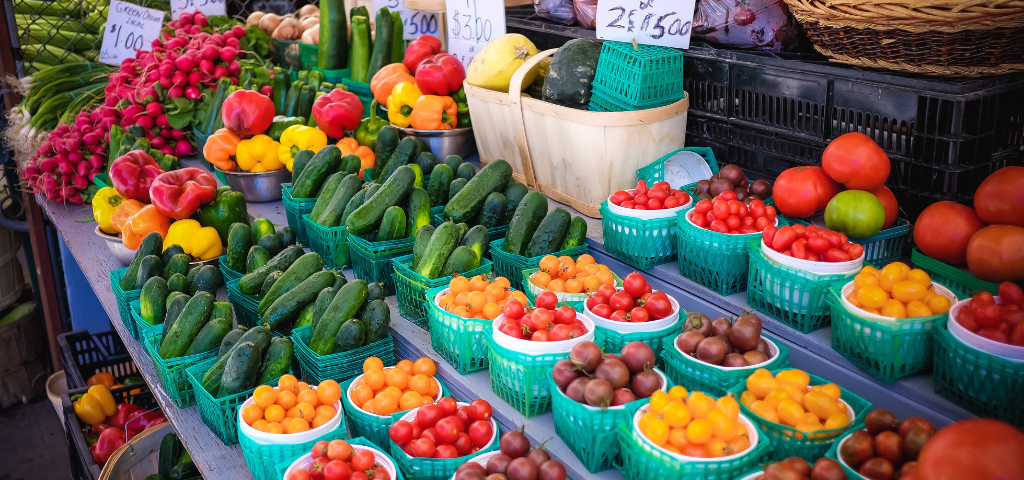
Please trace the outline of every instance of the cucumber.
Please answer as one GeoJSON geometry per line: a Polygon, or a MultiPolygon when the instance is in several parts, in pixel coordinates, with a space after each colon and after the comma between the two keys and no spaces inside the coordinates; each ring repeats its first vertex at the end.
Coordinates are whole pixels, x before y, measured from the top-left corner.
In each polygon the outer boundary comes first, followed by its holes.
{"type": "Polygon", "coordinates": [[[173,468],[178,462],[178,460],[184,450],[184,447],[175,432],[169,432],[162,438],[158,457],[158,475],[169,476],[173,468]]]}
{"type": "Polygon", "coordinates": [[[355,194],[361,190],[362,183],[357,174],[350,174],[345,176],[333,194],[329,204],[319,217],[310,218],[320,224],[329,227],[335,227],[340,225],[341,218],[348,203],[355,194]]]}
{"type": "Polygon", "coordinates": [[[184,354],[200,330],[207,321],[212,311],[214,299],[212,294],[205,292],[197,292],[188,302],[164,338],[158,352],[162,359],[178,358],[184,354]]]}
{"type": "Polygon", "coordinates": [[[303,255],[289,266],[273,285],[259,303],[258,311],[261,315],[280,297],[286,292],[290,291],[312,275],[323,270],[323,262],[321,256],[317,253],[311,252],[303,255]]]}
{"type": "Polygon", "coordinates": [[[413,260],[410,268],[414,271],[416,271],[431,237],[435,230],[435,227],[431,225],[427,225],[423,227],[416,233],[413,248],[413,260]]]}
{"type": "Polygon", "coordinates": [[[215,364],[204,374],[201,384],[206,391],[217,397],[218,393],[230,355],[237,347],[245,343],[251,343],[261,350],[265,349],[269,346],[272,336],[270,329],[265,326],[258,326],[251,329],[246,330],[230,349],[226,352],[222,353],[215,364]]]}
{"type": "Polygon", "coordinates": [[[416,163],[409,163],[408,167],[412,169],[415,175],[414,184],[414,188],[424,188],[424,182],[423,173],[421,167],[416,163]]]}
{"type": "Polygon", "coordinates": [[[366,76],[366,82],[369,82],[380,69],[391,62],[393,37],[394,33],[394,20],[386,6],[377,11],[375,18],[375,34],[373,46],[368,69],[366,76]]]}
{"type": "Polygon", "coordinates": [[[568,233],[562,243],[559,247],[559,251],[577,247],[585,243],[587,231],[587,221],[581,217],[573,217],[569,225],[568,233]]]}
{"type": "MultiPolygon", "coordinates": [[[[175,297],[167,306],[163,323],[162,338],[166,339],[171,328],[191,298],[188,294],[182,294],[175,297]]],[[[161,347],[162,345],[163,339],[161,342],[161,347]]]]}
{"type": "Polygon", "coordinates": [[[184,250],[181,245],[176,244],[172,244],[167,247],[160,255],[162,264],[166,265],[170,260],[174,256],[178,254],[185,254],[184,250]]]}
{"type": "Polygon", "coordinates": [[[449,165],[443,164],[438,164],[432,171],[428,184],[427,191],[430,198],[432,207],[443,206],[448,202],[448,197],[449,187],[454,177],[454,173],[449,165]]]}
{"type": "Polygon", "coordinates": [[[456,227],[458,227],[458,231],[457,244],[461,244],[462,241],[465,235],[469,232],[470,228],[467,223],[456,223],[456,227]]]}
{"type": "Polygon", "coordinates": [[[200,268],[194,268],[190,270],[186,276],[186,279],[191,289],[191,284],[194,282],[200,271],[200,268]]]}
{"type": "Polygon", "coordinates": [[[424,175],[431,175],[438,163],[436,157],[430,152],[422,152],[415,158],[415,163],[420,166],[421,170],[424,175]]]}
{"type": "Polygon", "coordinates": [[[431,280],[438,278],[448,257],[455,248],[458,240],[459,229],[453,222],[446,222],[437,227],[431,236],[416,270],[417,273],[431,280]]]}
{"type": "Polygon", "coordinates": [[[444,159],[443,163],[447,165],[451,168],[453,172],[456,172],[463,162],[462,157],[455,155],[449,155],[444,159]]]}
{"type": "Polygon", "coordinates": [[[527,247],[524,255],[528,257],[534,257],[541,256],[557,252],[559,248],[565,239],[568,233],[571,216],[565,209],[558,207],[553,210],[546,215],[538,226],[527,247]]]}
{"type": "Polygon", "coordinates": [[[462,245],[454,249],[443,266],[440,276],[445,277],[450,276],[471,270],[480,266],[480,258],[474,250],[467,246],[462,245]]]}
{"type": "Polygon", "coordinates": [[[166,263],[163,263],[163,268],[160,276],[165,279],[169,279],[171,275],[178,274],[186,275],[188,273],[189,265],[191,258],[188,254],[183,253],[172,256],[166,263]]]}
{"type": "Polygon", "coordinates": [[[399,142],[398,146],[385,165],[380,171],[374,169],[374,183],[385,183],[397,169],[410,163],[414,156],[417,146],[416,140],[410,137],[406,137],[399,142]]]}
{"type": "Polygon", "coordinates": [[[172,468],[167,480],[190,480],[194,477],[199,475],[198,469],[194,462],[188,461],[190,462],[179,463],[172,468]]]}
{"type": "Polygon", "coordinates": [[[335,280],[331,288],[338,289],[342,286],[346,284],[348,280],[341,269],[336,269],[331,271],[335,276],[335,280]]]}
{"type": "Polygon", "coordinates": [[[222,397],[237,394],[254,387],[259,376],[262,357],[262,351],[252,342],[239,342],[228,355],[217,397],[222,397]]]}
{"type": "Polygon", "coordinates": [[[478,257],[478,264],[482,259],[484,253],[488,247],[489,241],[489,235],[486,227],[482,225],[477,225],[473,227],[465,234],[460,242],[460,246],[465,246],[470,248],[478,257]]]}
{"type": "Polygon", "coordinates": [[[323,314],[333,300],[338,290],[332,286],[324,289],[318,294],[313,306],[310,323],[314,331],[323,314]]]}
{"type": "Polygon", "coordinates": [[[263,236],[258,240],[256,244],[266,249],[270,255],[277,255],[284,247],[281,242],[279,237],[272,233],[263,236]]]}
{"type": "Polygon", "coordinates": [[[270,290],[283,273],[282,271],[278,270],[277,271],[271,272],[265,279],[261,287],[260,292],[255,296],[261,300],[270,290]]]}
{"type": "Polygon", "coordinates": [[[390,309],[383,300],[375,300],[368,302],[360,316],[366,329],[366,337],[364,343],[369,344],[382,340],[388,336],[390,323],[390,309]]]}
{"type": "MultiPolygon", "coordinates": [[[[455,178],[450,184],[448,194],[450,204],[452,198],[453,200],[459,192],[468,184],[468,180],[463,178],[455,178]]],[[[446,209],[447,212],[447,206],[446,209]]]]}
{"type": "Polygon", "coordinates": [[[139,288],[142,288],[150,278],[159,277],[162,270],[162,266],[159,255],[147,255],[141,262],[138,269],[135,281],[135,285],[139,288]]]}
{"type": "Polygon", "coordinates": [[[313,310],[315,306],[315,302],[307,305],[303,308],[296,320],[293,326],[293,330],[294,329],[306,326],[312,324],[312,318],[313,310]]]}
{"type": "Polygon", "coordinates": [[[262,362],[262,369],[257,384],[268,384],[277,379],[288,372],[291,365],[294,354],[294,347],[291,339],[284,337],[274,337],[267,349],[262,362]]]}
{"type": "Polygon", "coordinates": [[[366,200],[364,204],[351,213],[346,222],[349,234],[354,235],[360,235],[370,232],[375,229],[382,219],[387,208],[401,203],[413,188],[414,174],[412,170],[404,166],[397,169],[390,179],[385,182],[374,195],[366,200]]]}
{"type": "Polygon", "coordinates": [[[263,236],[274,233],[275,231],[273,224],[270,220],[263,217],[258,217],[252,221],[251,227],[252,240],[255,245],[263,236]]]}
{"type": "Polygon", "coordinates": [[[494,228],[505,224],[504,217],[507,205],[507,199],[501,192],[492,192],[485,200],[483,207],[481,210],[479,224],[487,228],[494,228]]]}
{"type": "Polygon", "coordinates": [[[503,193],[506,198],[506,208],[502,223],[502,225],[510,223],[516,209],[529,190],[524,184],[512,180],[503,193]]]}
{"type": "Polygon", "coordinates": [[[342,225],[346,224],[347,219],[351,213],[360,206],[362,205],[367,195],[367,188],[362,188],[352,196],[345,208],[338,225],[342,225]]]}
{"type": "Polygon", "coordinates": [[[386,63],[402,63],[404,59],[405,48],[404,37],[404,28],[400,12],[396,11],[392,11],[391,13],[393,20],[393,34],[391,54],[391,59],[386,63]]]}
{"type": "Polygon", "coordinates": [[[141,317],[152,326],[163,322],[166,312],[166,300],[169,289],[167,282],[162,277],[153,277],[146,282],[143,287],[140,298],[141,317]]]}
{"type": "Polygon", "coordinates": [[[282,246],[285,247],[295,245],[297,241],[297,236],[294,230],[290,227],[284,227],[276,232],[275,235],[279,240],[282,246]]]}
{"type": "Polygon", "coordinates": [[[211,265],[205,265],[199,268],[199,272],[191,283],[191,290],[193,293],[203,291],[211,294],[215,294],[217,290],[223,283],[223,278],[219,269],[211,265]]]}
{"type": "Polygon", "coordinates": [[[314,301],[320,291],[331,286],[336,279],[332,272],[321,270],[304,279],[301,283],[279,296],[266,310],[262,316],[262,322],[269,325],[273,329],[284,326],[290,327],[292,323],[306,305],[314,301]]]}
{"type": "Polygon", "coordinates": [[[398,129],[389,125],[385,125],[379,130],[377,138],[377,144],[375,148],[375,156],[373,170],[379,174],[382,170],[396,149],[400,141],[400,133],[398,129]]]}
{"type": "Polygon", "coordinates": [[[418,156],[418,155],[424,152],[431,152],[430,145],[424,140],[416,138],[417,148],[415,153],[410,160],[412,163],[418,156]]]}
{"type": "Polygon", "coordinates": [[[229,302],[216,302],[215,300],[213,307],[210,318],[212,319],[217,318],[225,318],[232,321],[234,317],[232,304],[229,302]]]}
{"type": "Polygon", "coordinates": [[[247,330],[246,327],[239,325],[228,332],[221,341],[217,357],[219,358],[224,356],[234,346],[247,330]]]}
{"type": "Polygon", "coordinates": [[[390,241],[405,238],[407,220],[405,213],[401,207],[395,206],[391,206],[386,209],[377,234],[376,241],[380,242],[385,241],[390,241]]]}
{"type": "Polygon", "coordinates": [[[348,22],[344,11],[345,7],[343,0],[325,0],[320,3],[320,35],[319,39],[324,48],[318,50],[317,66],[323,70],[338,70],[346,68],[348,64],[347,26],[348,22]]]}
{"type": "Polygon", "coordinates": [[[463,178],[467,180],[467,181],[471,179],[476,175],[477,171],[475,167],[469,162],[463,162],[459,167],[456,173],[456,178],[463,178]]]}
{"type": "Polygon", "coordinates": [[[365,326],[361,320],[357,318],[351,318],[344,322],[339,329],[333,346],[331,352],[336,353],[350,351],[362,346],[366,338],[366,330],[365,326]]]}
{"type": "Polygon", "coordinates": [[[343,323],[352,318],[367,299],[367,282],[358,278],[348,283],[339,290],[319,321],[310,339],[310,349],[321,356],[331,353],[337,334],[343,323]]]}
{"type": "Polygon", "coordinates": [[[405,232],[407,237],[414,237],[421,228],[430,224],[431,218],[430,208],[431,204],[428,193],[422,188],[414,188],[408,198],[404,209],[407,216],[407,220],[405,232]]]}
{"type": "Polygon", "coordinates": [[[309,215],[312,221],[316,221],[327,209],[336,190],[346,176],[344,172],[337,172],[331,174],[324,182],[313,208],[309,215]]]}
{"type": "Polygon", "coordinates": [[[267,275],[273,271],[278,270],[285,270],[304,253],[302,246],[294,245],[284,249],[282,252],[272,258],[262,266],[252,272],[245,275],[239,280],[239,290],[243,293],[254,295],[258,293],[261,286],[267,275]]]}
{"type": "Polygon", "coordinates": [[[247,255],[245,270],[246,274],[251,273],[257,270],[268,262],[272,257],[266,249],[255,244],[249,251],[247,255]]]}
{"type": "Polygon", "coordinates": [[[185,354],[187,356],[203,353],[211,350],[218,349],[225,336],[231,331],[232,321],[227,318],[211,318],[199,331],[195,338],[189,346],[185,354]]]}
{"type": "Polygon", "coordinates": [[[307,149],[297,151],[293,157],[292,181],[293,185],[300,177],[302,172],[316,153],[311,150],[307,149]]]}
{"type": "Polygon", "coordinates": [[[470,220],[481,210],[486,198],[491,192],[502,191],[510,180],[512,175],[512,167],[508,162],[499,159],[492,162],[481,169],[455,196],[451,197],[445,208],[445,218],[450,218],[457,222],[465,222],[470,220]]]}
{"type": "MultiPolygon", "coordinates": [[[[183,292],[170,290],[165,301],[165,312],[170,305],[174,297],[182,295],[188,295],[183,292]]],[[[160,321],[163,323],[163,320],[160,321]]],[[[165,315],[166,318],[166,312],[165,315]]]]}
{"type": "Polygon", "coordinates": [[[378,183],[373,183],[366,188],[366,193],[363,204],[368,200],[381,188],[382,184],[378,183]]]}
{"type": "Polygon", "coordinates": [[[368,284],[367,289],[367,302],[375,300],[383,300],[386,296],[386,291],[384,288],[384,284],[379,282],[368,284]]]}
{"type": "Polygon", "coordinates": [[[316,196],[329,175],[337,171],[341,163],[342,154],[340,148],[335,145],[327,145],[315,154],[292,187],[292,197],[297,198],[312,198],[316,196]]]}
{"type": "Polygon", "coordinates": [[[531,191],[524,196],[510,222],[503,247],[506,252],[523,256],[527,246],[547,212],[548,206],[547,197],[539,192],[531,191]]]}
{"type": "Polygon", "coordinates": [[[119,286],[125,292],[143,288],[144,282],[140,284],[136,284],[137,276],[143,260],[150,255],[160,255],[162,247],[162,236],[157,232],[149,232],[144,238],[136,252],[135,256],[121,279],[119,286]]]}
{"type": "Polygon", "coordinates": [[[236,222],[230,226],[227,242],[227,267],[237,272],[246,272],[246,257],[253,245],[250,232],[250,227],[242,222],[236,222]]]}
{"type": "Polygon", "coordinates": [[[354,154],[346,154],[342,158],[338,173],[343,173],[344,175],[353,174],[359,174],[361,167],[361,158],[354,154]]]}

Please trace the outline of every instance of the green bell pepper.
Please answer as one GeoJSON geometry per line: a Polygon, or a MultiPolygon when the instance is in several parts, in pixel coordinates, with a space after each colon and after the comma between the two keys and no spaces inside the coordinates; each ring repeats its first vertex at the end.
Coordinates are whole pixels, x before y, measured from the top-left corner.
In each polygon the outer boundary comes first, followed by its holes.
{"type": "Polygon", "coordinates": [[[284,130],[293,125],[302,125],[306,123],[306,121],[303,117],[291,116],[274,116],[270,126],[265,133],[265,134],[269,136],[276,142],[280,142],[280,138],[284,130]]]}
{"type": "Polygon", "coordinates": [[[377,100],[373,100],[370,106],[370,116],[366,118],[362,119],[355,133],[355,138],[359,145],[368,147],[374,151],[376,147],[378,134],[383,126],[388,125],[390,121],[377,115],[377,108],[378,104],[377,100]]]}
{"type": "Polygon", "coordinates": [[[463,87],[460,87],[459,90],[451,95],[452,99],[456,102],[458,108],[457,117],[458,122],[457,127],[462,128],[471,126],[471,121],[467,98],[463,87]]]}
{"type": "Polygon", "coordinates": [[[232,191],[230,187],[225,186],[218,189],[217,195],[213,202],[200,207],[197,213],[197,220],[204,226],[212,226],[217,230],[222,242],[227,242],[228,232],[233,223],[239,222],[249,225],[250,223],[247,211],[246,201],[241,192],[232,191]]]}

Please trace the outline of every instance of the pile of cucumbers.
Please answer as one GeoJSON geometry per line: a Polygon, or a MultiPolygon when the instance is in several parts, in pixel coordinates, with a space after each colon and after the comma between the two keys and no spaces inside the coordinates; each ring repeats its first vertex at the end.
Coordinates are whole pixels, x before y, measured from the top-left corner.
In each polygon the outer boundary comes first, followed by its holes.
{"type": "MultiPolygon", "coordinates": [[[[223,283],[222,275],[215,266],[207,265],[189,270],[191,256],[185,253],[181,246],[173,244],[163,248],[163,240],[159,232],[152,232],[145,236],[133,259],[119,284],[120,288],[125,292],[143,288],[155,280],[152,288],[161,288],[165,291],[170,291],[194,293],[198,291],[215,292],[223,283]]],[[[160,323],[159,316],[147,316],[145,302],[143,302],[143,317],[153,324],[160,323]]]]}
{"type": "Polygon", "coordinates": [[[294,348],[291,340],[286,337],[274,337],[268,325],[261,325],[250,329],[239,326],[229,332],[220,343],[217,360],[201,379],[201,386],[215,398],[219,398],[244,392],[262,384],[269,384],[289,371],[294,355],[294,348]]]}
{"type": "Polygon", "coordinates": [[[328,201],[343,177],[350,174],[359,174],[362,160],[354,154],[342,155],[340,148],[335,145],[327,145],[316,152],[306,149],[300,150],[295,154],[292,173],[291,197],[299,199],[322,198],[327,195],[328,201]]]}
{"type": "Polygon", "coordinates": [[[261,323],[267,324],[273,330],[286,332],[295,327],[302,311],[313,302],[320,291],[328,287],[344,285],[347,281],[341,271],[324,271],[321,256],[315,252],[305,253],[301,245],[290,245],[263,263],[248,262],[250,267],[256,267],[239,279],[238,291],[259,300],[258,313],[261,317],[261,323]]]}
{"type": "Polygon", "coordinates": [[[413,259],[411,267],[416,273],[432,280],[466,272],[479,267],[489,243],[489,234],[487,228],[482,225],[477,225],[471,228],[465,223],[456,224],[449,221],[437,227],[428,225],[420,229],[416,236],[413,248],[413,259]]]}
{"type": "Polygon", "coordinates": [[[252,221],[251,226],[238,222],[231,225],[228,231],[226,261],[227,267],[237,272],[251,272],[288,247],[296,245],[296,233],[289,227],[285,227],[276,232],[271,221],[263,217],[259,217],[252,221]]]}
{"type": "Polygon", "coordinates": [[[177,435],[172,431],[162,438],[158,455],[158,473],[147,476],[145,480],[193,480],[202,478],[196,466],[177,435]]]}
{"type": "Polygon", "coordinates": [[[151,301],[154,308],[159,307],[163,310],[163,323],[162,336],[158,351],[159,356],[166,360],[208,352],[219,347],[222,341],[232,329],[234,316],[231,304],[227,302],[216,302],[212,293],[201,291],[191,295],[179,292],[165,293],[165,298],[161,298],[158,291],[143,301],[151,301]]]}
{"type": "Polygon", "coordinates": [[[531,258],[550,254],[582,245],[585,241],[587,229],[586,221],[580,217],[573,217],[564,209],[559,207],[548,212],[548,201],[546,196],[536,191],[531,191],[526,194],[516,208],[508,227],[503,248],[506,252],[531,258]]]}
{"type": "Polygon", "coordinates": [[[322,355],[350,351],[387,338],[390,324],[390,309],[384,301],[385,292],[382,284],[378,283],[369,284],[364,280],[356,279],[338,288],[327,288],[319,292],[314,303],[310,321],[312,331],[308,347],[317,354],[322,355]]]}

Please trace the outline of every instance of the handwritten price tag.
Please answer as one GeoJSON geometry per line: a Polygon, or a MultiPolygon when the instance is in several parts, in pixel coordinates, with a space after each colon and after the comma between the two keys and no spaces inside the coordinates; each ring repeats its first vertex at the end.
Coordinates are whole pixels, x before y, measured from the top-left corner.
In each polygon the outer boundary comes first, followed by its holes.
{"type": "Polygon", "coordinates": [[[635,39],[638,43],[688,49],[690,37],[695,0],[602,0],[598,5],[597,22],[597,37],[602,39],[629,42],[635,39]]]}
{"type": "Polygon", "coordinates": [[[477,53],[481,50],[492,40],[506,33],[506,24],[505,9],[503,0],[451,0],[447,3],[448,29],[448,52],[455,56],[467,67],[477,53]]]}
{"type": "Polygon", "coordinates": [[[390,11],[399,11],[401,15],[403,26],[403,38],[406,40],[413,40],[422,35],[428,34],[437,37],[439,36],[439,19],[437,13],[413,10],[406,7],[404,0],[373,0],[373,10],[374,12],[386,6],[390,11]]]}
{"type": "Polygon", "coordinates": [[[165,15],[163,11],[146,8],[117,0],[111,0],[109,13],[105,29],[99,60],[104,63],[119,65],[125,58],[134,58],[137,50],[149,49],[152,41],[158,38],[165,15]]]}
{"type": "Polygon", "coordinates": [[[198,10],[207,16],[220,15],[226,15],[226,6],[224,0],[171,0],[171,9],[172,19],[178,19],[182,13],[192,13],[198,10]]]}

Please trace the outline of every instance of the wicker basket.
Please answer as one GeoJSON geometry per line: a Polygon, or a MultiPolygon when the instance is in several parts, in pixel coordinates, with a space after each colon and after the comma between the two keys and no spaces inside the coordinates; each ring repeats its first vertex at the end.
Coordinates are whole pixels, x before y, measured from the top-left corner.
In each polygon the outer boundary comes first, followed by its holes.
{"type": "Polygon", "coordinates": [[[939,0],[927,2],[911,0],[887,0],[880,2],[868,2],[861,0],[786,0],[790,10],[801,24],[817,50],[837,62],[865,67],[936,76],[981,77],[1024,71],[1024,6],[1018,1],[988,1],[939,0]]]}

